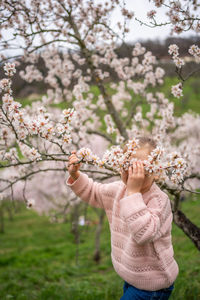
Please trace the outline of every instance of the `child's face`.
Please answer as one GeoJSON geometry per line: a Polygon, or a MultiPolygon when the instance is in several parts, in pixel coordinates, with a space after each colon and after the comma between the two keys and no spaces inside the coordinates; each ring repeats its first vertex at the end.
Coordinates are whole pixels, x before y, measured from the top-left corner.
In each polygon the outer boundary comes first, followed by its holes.
{"type": "Polygon", "coordinates": [[[136,158],[141,161],[147,160],[148,158],[149,152],[149,148],[145,147],[141,147],[143,148],[139,148],[137,149],[135,154],[132,154],[131,158],[136,158]]]}
{"type": "MultiPolygon", "coordinates": [[[[148,159],[148,155],[150,155],[150,152],[148,147],[141,147],[136,150],[136,154],[135,152],[131,157],[132,158],[136,158],[138,160],[143,161],[148,159]]],[[[123,171],[121,174],[121,178],[124,183],[126,184],[128,177],[128,171],[123,171]]],[[[149,176],[147,175],[149,175],[145,170],[145,177],[144,184],[146,184],[148,180],[149,181],[153,181],[154,176],[153,175],[153,174],[149,176]]]]}

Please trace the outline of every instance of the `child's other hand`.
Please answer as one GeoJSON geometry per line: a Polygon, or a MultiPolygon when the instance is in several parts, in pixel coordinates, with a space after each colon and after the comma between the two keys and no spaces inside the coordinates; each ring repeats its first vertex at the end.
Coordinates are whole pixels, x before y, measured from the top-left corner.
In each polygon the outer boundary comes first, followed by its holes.
{"type": "Polygon", "coordinates": [[[128,172],[127,189],[128,195],[135,193],[140,192],[143,185],[143,184],[145,178],[145,174],[143,164],[142,162],[136,161],[136,162],[134,161],[132,165],[132,166],[129,167],[128,172]]]}
{"type": "Polygon", "coordinates": [[[79,171],[81,165],[80,163],[78,164],[74,164],[77,163],[79,160],[76,155],[76,151],[75,150],[71,152],[72,154],[70,155],[67,167],[68,171],[70,175],[73,179],[74,180],[76,180],[79,176],[80,172],[79,171]]]}
{"type": "Polygon", "coordinates": [[[124,171],[126,170],[121,169],[120,176],[121,174],[121,180],[125,183],[123,184],[127,184],[128,176],[128,171],[124,171]]]}

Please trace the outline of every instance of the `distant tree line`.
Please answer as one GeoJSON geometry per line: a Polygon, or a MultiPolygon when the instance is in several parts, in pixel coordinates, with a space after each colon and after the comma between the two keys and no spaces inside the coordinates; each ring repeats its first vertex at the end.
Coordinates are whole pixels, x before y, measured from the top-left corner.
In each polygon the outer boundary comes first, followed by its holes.
{"type": "MultiPolygon", "coordinates": [[[[189,47],[193,44],[200,46],[200,39],[196,36],[191,36],[186,38],[169,37],[163,41],[156,39],[149,39],[145,41],[139,41],[147,50],[152,52],[156,57],[158,61],[159,66],[165,70],[167,76],[176,76],[174,64],[173,64],[169,54],[168,53],[168,48],[170,44],[177,44],[179,47],[179,52],[182,57],[186,56],[190,56],[188,52],[189,47]]],[[[28,63],[20,62],[20,66],[18,67],[18,71],[15,76],[13,80],[13,89],[15,92],[15,97],[26,97],[32,94],[44,94],[49,86],[42,81],[38,82],[34,81],[29,84],[20,77],[19,72],[20,70],[24,70],[28,63]]],[[[116,51],[119,57],[131,57],[133,48],[135,43],[130,43],[128,44],[122,43],[116,51]]],[[[45,76],[47,72],[44,62],[40,57],[36,65],[37,67],[42,73],[45,76]]],[[[187,63],[184,69],[185,73],[190,73],[194,68],[195,62],[191,62],[193,61],[187,63]]],[[[114,71],[102,65],[102,70],[110,72],[112,80],[116,82],[117,77],[114,71]]],[[[72,50],[69,50],[68,52],[75,66],[83,71],[87,70],[87,65],[81,66],[76,64],[72,57],[72,50]]],[[[0,68],[0,78],[3,78],[3,68],[0,68]]],[[[195,73],[195,76],[199,76],[199,73],[195,73]]],[[[71,87],[71,89],[73,85],[73,81],[71,87]]]]}

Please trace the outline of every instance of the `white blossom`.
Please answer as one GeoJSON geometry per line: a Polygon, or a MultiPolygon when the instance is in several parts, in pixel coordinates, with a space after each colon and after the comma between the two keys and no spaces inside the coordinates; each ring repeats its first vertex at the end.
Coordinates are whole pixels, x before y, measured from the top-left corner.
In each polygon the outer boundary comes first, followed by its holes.
{"type": "Polygon", "coordinates": [[[28,201],[27,202],[26,207],[29,209],[34,207],[35,205],[35,199],[31,198],[30,198],[26,200],[28,201]]]}
{"type": "Polygon", "coordinates": [[[178,98],[182,97],[183,95],[182,89],[182,85],[183,84],[179,83],[176,85],[172,86],[171,91],[174,96],[178,98]]]}

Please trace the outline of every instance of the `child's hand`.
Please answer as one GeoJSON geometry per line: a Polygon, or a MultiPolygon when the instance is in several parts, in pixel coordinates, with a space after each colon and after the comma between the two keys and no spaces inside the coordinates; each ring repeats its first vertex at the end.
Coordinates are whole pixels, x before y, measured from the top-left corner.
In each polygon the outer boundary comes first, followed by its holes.
{"type": "Polygon", "coordinates": [[[128,174],[127,187],[127,191],[128,195],[135,193],[140,192],[143,185],[144,180],[145,178],[145,174],[143,164],[144,163],[140,162],[136,161],[138,162],[133,162],[133,165],[129,167],[128,174]]]}
{"type": "Polygon", "coordinates": [[[126,171],[122,169],[121,168],[120,176],[121,174],[121,178],[125,185],[126,183],[127,185],[128,175],[128,171],[126,171]]]}
{"type": "Polygon", "coordinates": [[[81,165],[80,163],[78,164],[74,164],[77,163],[79,160],[76,155],[76,151],[74,150],[70,156],[69,159],[68,166],[67,164],[68,171],[70,175],[73,179],[74,180],[76,180],[79,176],[80,172],[79,171],[81,165]]]}

